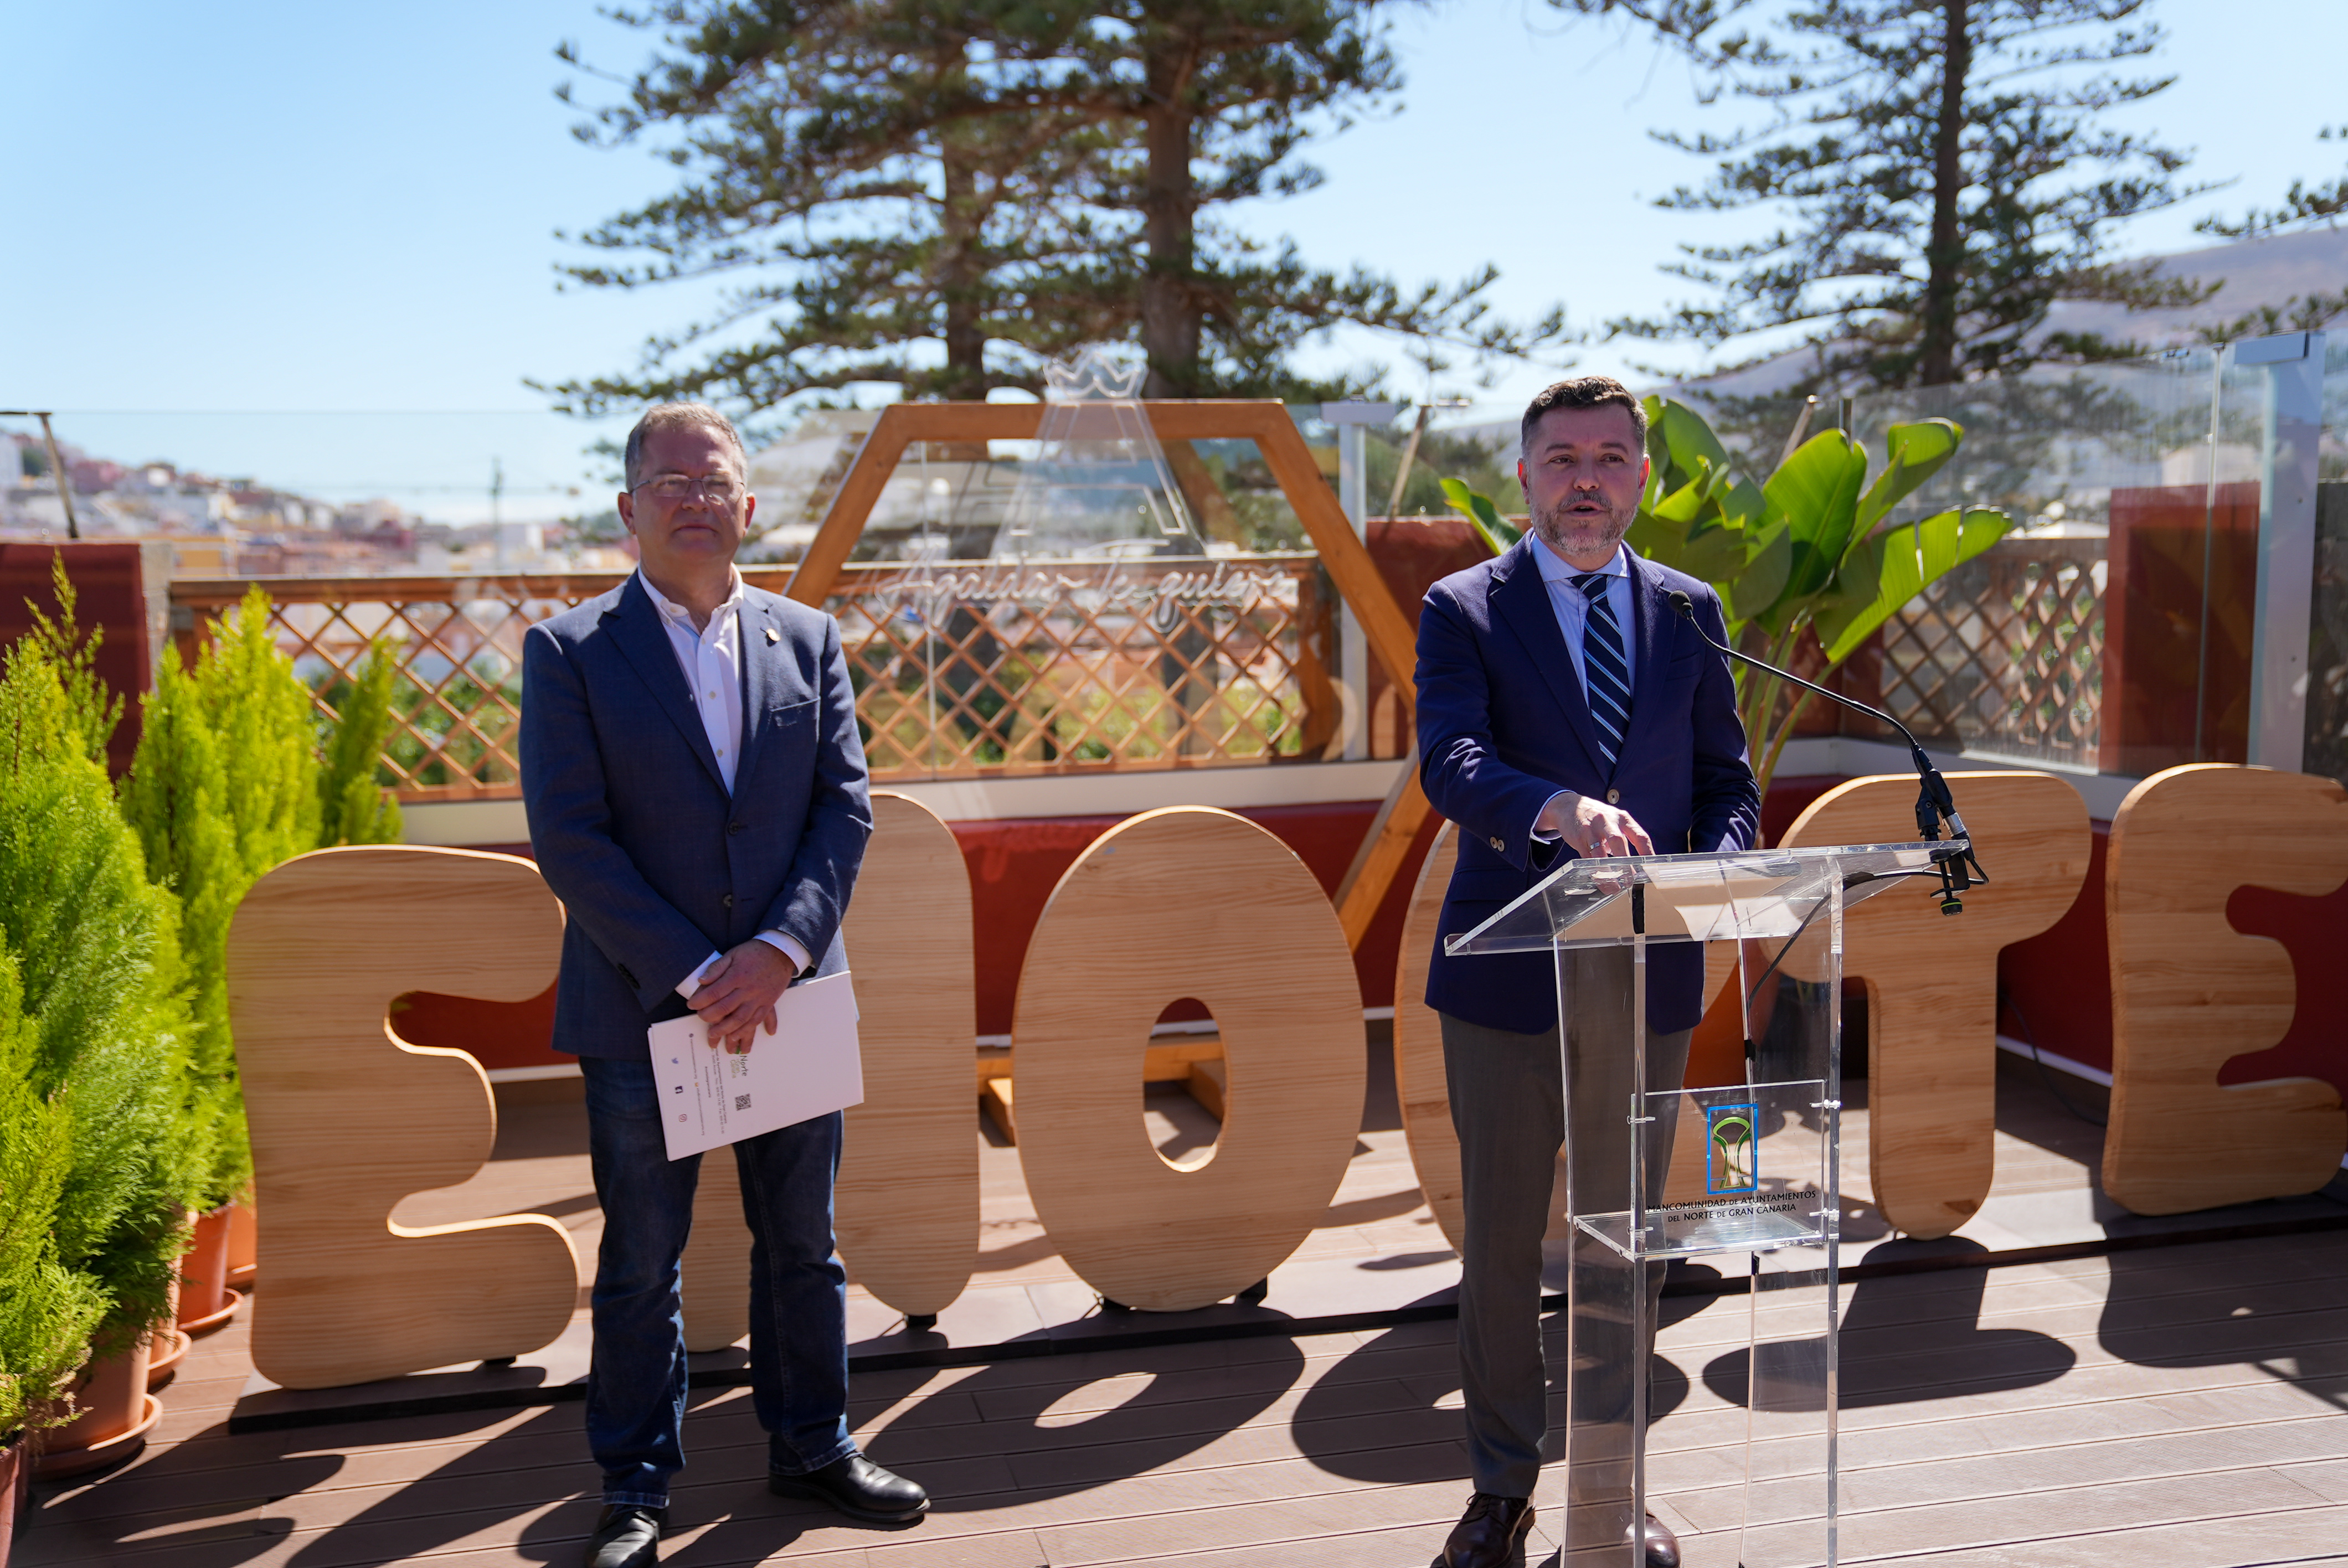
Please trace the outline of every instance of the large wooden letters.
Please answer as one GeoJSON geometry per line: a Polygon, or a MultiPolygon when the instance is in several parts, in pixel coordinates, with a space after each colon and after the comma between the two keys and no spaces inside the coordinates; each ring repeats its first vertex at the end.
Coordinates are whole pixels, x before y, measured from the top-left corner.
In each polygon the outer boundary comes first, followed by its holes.
{"type": "Polygon", "coordinates": [[[969,1075],[976,1028],[972,897],[967,867],[952,831],[929,809],[902,795],[877,793],[872,797],[875,829],[846,919],[846,940],[861,1015],[865,1100],[847,1113],[846,1143],[836,1198],[839,1246],[856,1280],[882,1302],[907,1315],[935,1315],[963,1293],[975,1265],[979,1226],[978,1147],[969,1075]]]}
{"type": "Polygon", "coordinates": [[[2228,1060],[2279,1043],[2297,1005],[2292,960],[2279,942],[2234,931],[2225,914],[2233,889],[2248,884],[2309,897],[2330,892],[2348,877],[2348,795],[2331,779],[2209,764],[2171,769],[2145,779],[2125,800],[2110,830],[2106,886],[2114,1021],[2114,1087],[2103,1160],[2103,1184],[2111,1197],[2139,1214],[2166,1214],[2309,1192],[2335,1173],[2348,1133],[2339,1094],[2325,1081],[2302,1077],[2220,1087],[2217,1073],[2228,1060]]]}
{"type": "MultiPolygon", "coordinates": [[[[1990,1194],[1993,1165],[1997,957],[2003,947],[2044,931],[2067,911],[2085,878],[2092,844],[2085,804],[2074,787],[2049,774],[1981,771],[1948,776],[1991,883],[1966,895],[1964,914],[1943,917],[1923,881],[1881,892],[1850,909],[1846,929],[1846,973],[1865,979],[1869,999],[1869,1148],[1875,1204],[1892,1225],[1919,1238],[1946,1236],[1972,1217],[1990,1194]]],[[[1828,792],[1805,811],[1783,839],[1787,847],[1912,841],[1916,781],[1905,775],[1853,780],[1828,792]]]]}
{"type": "Polygon", "coordinates": [[[322,850],[290,860],[256,883],[236,912],[226,952],[231,1010],[264,1220],[259,1247],[269,1286],[253,1325],[252,1359],[263,1375],[287,1388],[326,1388],[532,1351],[561,1333],[576,1304],[577,1262],[566,1232],[553,1218],[527,1214],[433,1226],[393,1225],[389,1213],[408,1194],[466,1181],[489,1159],[496,1132],[496,1109],[480,1066],[465,1051],[407,1046],[386,1025],[388,1004],[402,992],[427,989],[500,1001],[524,1001],[547,988],[558,960],[563,914],[530,862],[510,856],[438,848],[355,847],[322,850]]]}
{"type": "MultiPolygon", "coordinates": [[[[845,940],[859,1007],[865,1098],[847,1112],[842,1163],[834,1194],[838,1247],[855,1281],[885,1304],[909,1315],[937,1315],[962,1293],[974,1266],[979,1221],[977,1144],[967,1078],[975,1028],[972,901],[966,867],[951,830],[929,809],[899,794],[872,794],[874,825],[845,925],[845,940]]],[[[748,1331],[749,1248],[734,1155],[728,1149],[705,1156],[683,1271],[687,1347],[695,1352],[729,1347],[748,1331]]]]}
{"type": "Polygon", "coordinates": [[[1014,1014],[1021,1157],[1037,1214],[1069,1266],[1103,1296],[1129,1307],[1171,1311],[1203,1307],[1250,1287],[1292,1254],[1323,1215],[1343,1176],[1357,1133],[1365,1080],[1358,989],[1346,942],[1329,901],[1302,861],[1269,833],[1228,812],[1174,807],[1137,816],[1103,834],[1060,880],[1036,927],[1021,978],[1014,1014]],[[1141,1112],[1143,1061],[1153,1024],[1169,1003],[1187,996],[1204,1001],[1220,1028],[1229,1077],[1224,1127],[1204,1165],[1178,1171],[1148,1142],[1141,1112]]]}
{"type": "Polygon", "coordinates": [[[1407,910],[1397,958],[1393,1031],[1397,1100],[1412,1160],[1425,1198],[1445,1238],[1455,1251],[1464,1252],[1465,1219],[1461,1188],[1461,1158],[1449,1109],[1440,1018],[1423,1001],[1435,946],[1440,938],[1439,914],[1457,856],[1456,827],[1446,822],[1425,857],[1407,910]]]}

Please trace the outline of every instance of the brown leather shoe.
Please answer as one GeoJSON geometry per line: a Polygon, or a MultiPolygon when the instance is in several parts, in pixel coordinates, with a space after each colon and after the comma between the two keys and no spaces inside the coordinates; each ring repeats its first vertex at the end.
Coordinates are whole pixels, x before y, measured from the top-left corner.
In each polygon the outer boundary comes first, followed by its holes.
{"type": "Polygon", "coordinates": [[[1645,1568],[1681,1568],[1682,1559],[1679,1545],[1673,1532],[1650,1513],[1645,1516],[1644,1555],[1645,1568]]]}
{"type": "Polygon", "coordinates": [[[1519,1568],[1524,1561],[1525,1541],[1536,1513],[1529,1499],[1502,1497],[1478,1492],[1472,1495],[1468,1509],[1447,1539],[1438,1568],[1519,1568]]]}

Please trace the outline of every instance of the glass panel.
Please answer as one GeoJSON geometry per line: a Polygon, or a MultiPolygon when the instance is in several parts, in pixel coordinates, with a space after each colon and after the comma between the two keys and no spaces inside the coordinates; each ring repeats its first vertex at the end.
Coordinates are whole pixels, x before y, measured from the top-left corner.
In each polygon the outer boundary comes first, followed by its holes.
{"type": "Polygon", "coordinates": [[[1828,1091],[1822,1079],[1714,1089],[1665,1090],[1651,1095],[1639,1112],[1641,1130],[1663,1139],[1660,1163],[1673,1172],[1665,1191],[1636,1225],[1629,1211],[1579,1214],[1579,1223],[1593,1235],[1627,1256],[1697,1256],[1723,1251],[1764,1251],[1799,1244],[1815,1245],[1822,1239],[1825,1143],[1818,1133],[1828,1091]],[[1673,1138],[1685,1139],[1677,1166],[1673,1163],[1673,1138]]]}
{"type": "Polygon", "coordinates": [[[848,567],[826,603],[839,621],[875,780],[1148,769],[1317,760],[1338,732],[1341,710],[1329,671],[1334,602],[1313,555],[1283,554],[1239,558],[1159,557],[1125,560],[932,561],[848,567]]]}
{"type": "Polygon", "coordinates": [[[1681,1061],[1644,1028],[1646,943],[1556,948],[1566,1099],[1568,1207],[1572,1219],[1566,1513],[1560,1563],[1585,1568],[1641,1563],[1633,1525],[1647,1513],[1646,1453],[1653,1331],[1666,1259],[1718,1255],[1725,1272],[1748,1277],[1747,1348],[1731,1358],[1748,1412],[1743,1473],[1732,1494],[1685,1501],[1722,1530],[1734,1512],[1744,1568],[1807,1568],[1831,1560],[1835,1523],[1837,1285],[1832,1266],[1838,1228],[1840,978],[1845,900],[1835,854],[1825,852],[1822,895],[1789,934],[1747,945],[1740,979],[1753,1078],[1746,1085],[1686,1091],[1674,1082],[1681,1061]]]}
{"type": "MultiPolygon", "coordinates": [[[[1556,948],[1565,1105],[1568,1214],[1573,1218],[1569,1276],[1567,1496],[1560,1563],[1577,1568],[1631,1568],[1644,1559],[1632,1546],[1632,1525],[1644,1514],[1644,1443],[1649,1412],[1653,1335],[1664,1264],[1608,1243],[1583,1216],[1636,1214],[1650,1192],[1660,1191],[1670,1152],[1670,1124],[1634,1140],[1632,1122],[1658,1084],[1648,1081],[1643,944],[1632,948],[1556,948]]],[[[1676,1098],[1665,1095],[1663,1115],[1676,1114],[1676,1098]]]]}
{"type": "MultiPolygon", "coordinates": [[[[1836,1383],[1839,1295],[1833,1264],[1838,1235],[1842,901],[1830,894],[1824,912],[1792,940],[1747,946],[1738,982],[1746,997],[1751,1072],[1758,1081],[1790,1079],[1817,1085],[1816,1097],[1806,1101],[1798,1091],[1780,1096],[1761,1124],[1761,1186],[1794,1197],[1793,1214],[1810,1219],[1811,1235],[1768,1250],[1746,1252],[1748,1351],[1745,1358],[1747,1434],[1740,1563],[1744,1568],[1808,1568],[1831,1561],[1838,1501],[1836,1383]]],[[[1723,1259],[1723,1272],[1740,1272],[1723,1259]]]]}
{"type": "Polygon", "coordinates": [[[1546,950],[1553,945],[1622,944],[1632,938],[1632,888],[1640,888],[1650,940],[1717,940],[1733,937],[1791,936],[1816,917],[1829,886],[1849,879],[1848,903],[1869,897],[1905,876],[1929,875],[1936,858],[1959,853],[1962,841],[1811,850],[1756,850],[1725,855],[1685,855],[1571,861],[1469,933],[1445,935],[1446,951],[1454,955],[1546,950]]]}
{"type": "Polygon", "coordinates": [[[2238,562],[2229,538],[2256,519],[2257,427],[2239,430],[2240,396],[2217,350],[2194,348],[2141,360],[1942,387],[1868,395],[1853,401],[1853,436],[1877,452],[1890,424],[1938,416],[1959,422],[1967,436],[1956,460],[1895,510],[1893,521],[1911,520],[1964,504],[2003,507],[2020,524],[2015,534],[1938,581],[1883,630],[1880,702],[1919,733],[1975,752],[2133,774],[2227,752],[2228,719],[2200,711],[2199,692],[2247,689],[2246,663],[2232,689],[2212,678],[2234,669],[2230,626],[2205,627],[2205,606],[2230,604],[2238,562]],[[2215,669],[2204,674],[2205,641],[2216,649],[2215,669]],[[2227,425],[2212,444],[2213,419],[2227,425]]]}
{"type": "Polygon", "coordinates": [[[992,559],[1026,560],[1032,557],[1131,559],[1141,555],[1202,555],[1203,546],[1138,396],[1144,368],[1088,349],[1071,365],[1049,365],[1047,393],[1033,456],[1022,468],[1008,516],[993,543],[992,559]]]}

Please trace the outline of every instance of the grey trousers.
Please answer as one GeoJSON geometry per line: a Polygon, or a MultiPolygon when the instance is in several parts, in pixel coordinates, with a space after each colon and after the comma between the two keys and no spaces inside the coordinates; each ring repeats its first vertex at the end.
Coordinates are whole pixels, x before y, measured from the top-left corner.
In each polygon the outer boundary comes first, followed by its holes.
{"type": "MultiPolygon", "coordinates": [[[[1547,1378],[1540,1318],[1543,1237],[1549,1223],[1557,1157],[1565,1134],[1558,1032],[1524,1035],[1440,1014],[1451,1114],[1460,1147],[1466,1231],[1458,1323],[1458,1349],[1472,1478],[1476,1491],[1518,1499],[1533,1495],[1548,1428],[1547,1378]]],[[[1629,948],[1610,947],[1572,952],[1565,1065],[1577,1113],[1569,1159],[1577,1207],[1589,1214],[1618,1211],[1628,1206],[1632,1077],[1629,948]]],[[[1586,1311],[1577,1301],[1572,1323],[1578,1373],[1568,1396],[1581,1422],[1622,1419],[1630,1406],[1631,1377],[1649,1364],[1651,1346],[1631,1344],[1629,1327],[1618,1313],[1586,1311]]],[[[1651,1032],[1647,1047],[1648,1090],[1676,1089],[1684,1082],[1691,1031],[1651,1032]]],[[[1658,1194],[1668,1168],[1672,1126],[1667,1117],[1651,1146],[1645,1182],[1658,1194]]],[[[1648,1266],[1649,1323],[1663,1276],[1660,1264],[1648,1266]]]]}

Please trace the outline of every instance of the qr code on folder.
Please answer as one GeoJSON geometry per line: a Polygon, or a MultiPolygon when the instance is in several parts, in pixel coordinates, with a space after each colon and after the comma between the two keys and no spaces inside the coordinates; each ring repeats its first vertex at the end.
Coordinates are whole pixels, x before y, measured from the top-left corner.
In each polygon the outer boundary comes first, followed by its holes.
{"type": "Polygon", "coordinates": [[[734,1110],[737,1112],[748,1112],[751,1105],[751,1096],[747,1093],[735,1095],[734,1102],[734,1110]]]}

